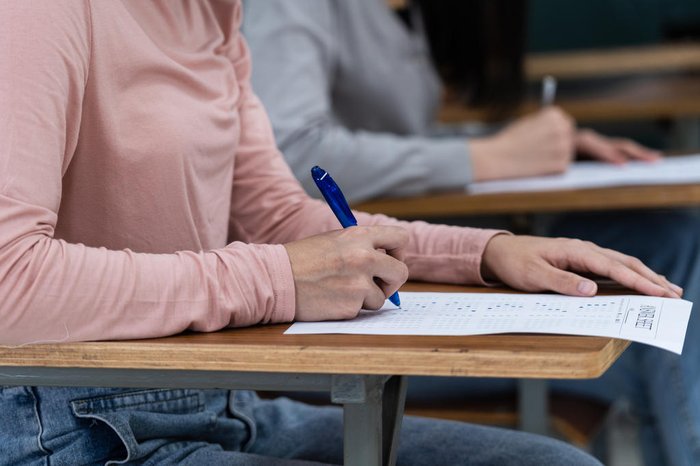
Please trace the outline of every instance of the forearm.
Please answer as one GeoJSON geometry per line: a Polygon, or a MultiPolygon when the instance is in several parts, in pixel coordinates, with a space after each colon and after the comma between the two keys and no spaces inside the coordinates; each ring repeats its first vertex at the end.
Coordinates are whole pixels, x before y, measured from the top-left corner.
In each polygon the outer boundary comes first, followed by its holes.
{"type": "Polygon", "coordinates": [[[286,253],[282,246],[252,246],[239,243],[210,252],[179,252],[171,254],[147,254],[88,247],[51,238],[47,231],[25,229],[21,223],[12,221],[29,213],[10,204],[7,198],[0,198],[0,222],[3,226],[0,239],[0,344],[14,345],[30,342],[145,338],[169,335],[188,329],[199,331],[212,331],[227,326],[239,326],[292,320],[294,310],[293,280],[286,253]]]}
{"type": "Polygon", "coordinates": [[[471,180],[471,165],[467,143],[462,139],[451,138],[439,139],[391,135],[386,133],[352,132],[326,122],[319,122],[311,126],[290,131],[275,129],[280,148],[295,175],[309,194],[319,198],[318,192],[309,174],[312,165],[319,165],[332,174],[342,188],[347,200],[352,203],[379,197],[402,197],[418,195],[433,191],[451,189],[463,189],[471,180]]]}
{"type": "Polygon", "coordinates": [[[395,225],[405,227],[409,232],[410,238],[406,260],[409,270],[411,280],[445,283],[470,284],[486,284],[481,274],[481,262],[483,253],[489,240],[495,235],[507,233],[501,230],[496,230],[429,224],[425,222],[417,221],[409,222],[401,221],[382,215],[373,215],[357,212],[356,216],[360,225],[395,225]]]}

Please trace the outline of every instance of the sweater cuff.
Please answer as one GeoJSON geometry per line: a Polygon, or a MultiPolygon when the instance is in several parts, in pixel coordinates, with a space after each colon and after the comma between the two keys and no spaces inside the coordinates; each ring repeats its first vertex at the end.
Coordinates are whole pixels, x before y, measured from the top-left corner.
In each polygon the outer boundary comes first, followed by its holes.
{"type": "Polygon", "coordinates": [[[268,246],[270,271],[273,281],[272,286],[275,300],[270,322],[271,323],[289,322],[293,320],[295,315],[295,288],[293,275],[290,261],[286,249],[282,244],[268,246]]]}
{"type": "MultiPolygon", "coordinates": [[[[485,234],[479,238],[479,241],[475,244],[471,242],[465,251],[468,251],[468,257],[473,258],[471,262],[470,267],[466,269],[465,275],[468,283],[470,282],[485,286],[494,286],[500,284],[497,282],[487,282],[481,274],[483,254],[487,245],[492,238],[498,235],[512,235],[511,232],[503,230],[485,230],[485,234]]],[[[463,261],[467,265],[470,261],[463,261]]]]}
{"type": "Polygon", "coordinates": [[[471,183],[473,179],[471,157],[466,139],[431,139],[427,160],[432,172],[429,179],[435,180],[439,180],[439,188],[464,188],[471,183]]]}

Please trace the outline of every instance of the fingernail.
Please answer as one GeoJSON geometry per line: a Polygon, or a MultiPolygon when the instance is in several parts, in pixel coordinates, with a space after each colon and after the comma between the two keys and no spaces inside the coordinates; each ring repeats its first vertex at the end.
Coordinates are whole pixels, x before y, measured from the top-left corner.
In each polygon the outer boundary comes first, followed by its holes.
{"type": "Polygon", "coordinates": [[[595,293],[596,285],[591,281],[587,280],[583,280],[578,283],[577,289],[580,294],[587,295],[591,295],[595,293]]]}

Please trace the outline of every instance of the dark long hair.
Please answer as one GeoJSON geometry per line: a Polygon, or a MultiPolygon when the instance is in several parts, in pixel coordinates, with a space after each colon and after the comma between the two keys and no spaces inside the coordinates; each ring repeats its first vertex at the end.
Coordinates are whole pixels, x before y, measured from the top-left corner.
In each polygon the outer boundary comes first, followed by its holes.
{"type": "Polygon", "coordinates": [[[470,105],[490,108],[495,111],[507,111],[519,103],[524,95],[524,56],[526,48],[526,28],[527,0],[415,0],[414,5],[418,6],[422,15],[433,61],[442,79],[452,92],[456,93],[470,105]]]}

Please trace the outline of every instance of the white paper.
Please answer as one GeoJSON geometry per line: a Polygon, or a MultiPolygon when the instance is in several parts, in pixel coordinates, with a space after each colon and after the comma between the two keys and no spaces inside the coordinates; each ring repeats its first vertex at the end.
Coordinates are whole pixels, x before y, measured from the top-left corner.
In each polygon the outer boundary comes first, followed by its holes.
{"type": "Polygon", "coordinates": [[[472,183],[466,187],[470,194],[483,194],[513,192],[529,192],[636,185],[660,185],[700,183],[700,154],[695,155],[667,157],[660,161],[651,162],[632,161],[622,165],[590,161],[574,163],[564,174],[472,183]]]}
{"type": "Polygon", "coordinates": [[[294,323],[285,333],[290,334],[325,334],[330,333],[392,335],[473,335],[507,333],[546,333],[600,336],[618,338],[644,343],[681,354],[692,303],[686,300],[632,295],[601,296],[582,298],[549,294],[431,293],[402,292],[400,310],[389,302],[379,311],[362,311],[354,320],[294,323]]]}

